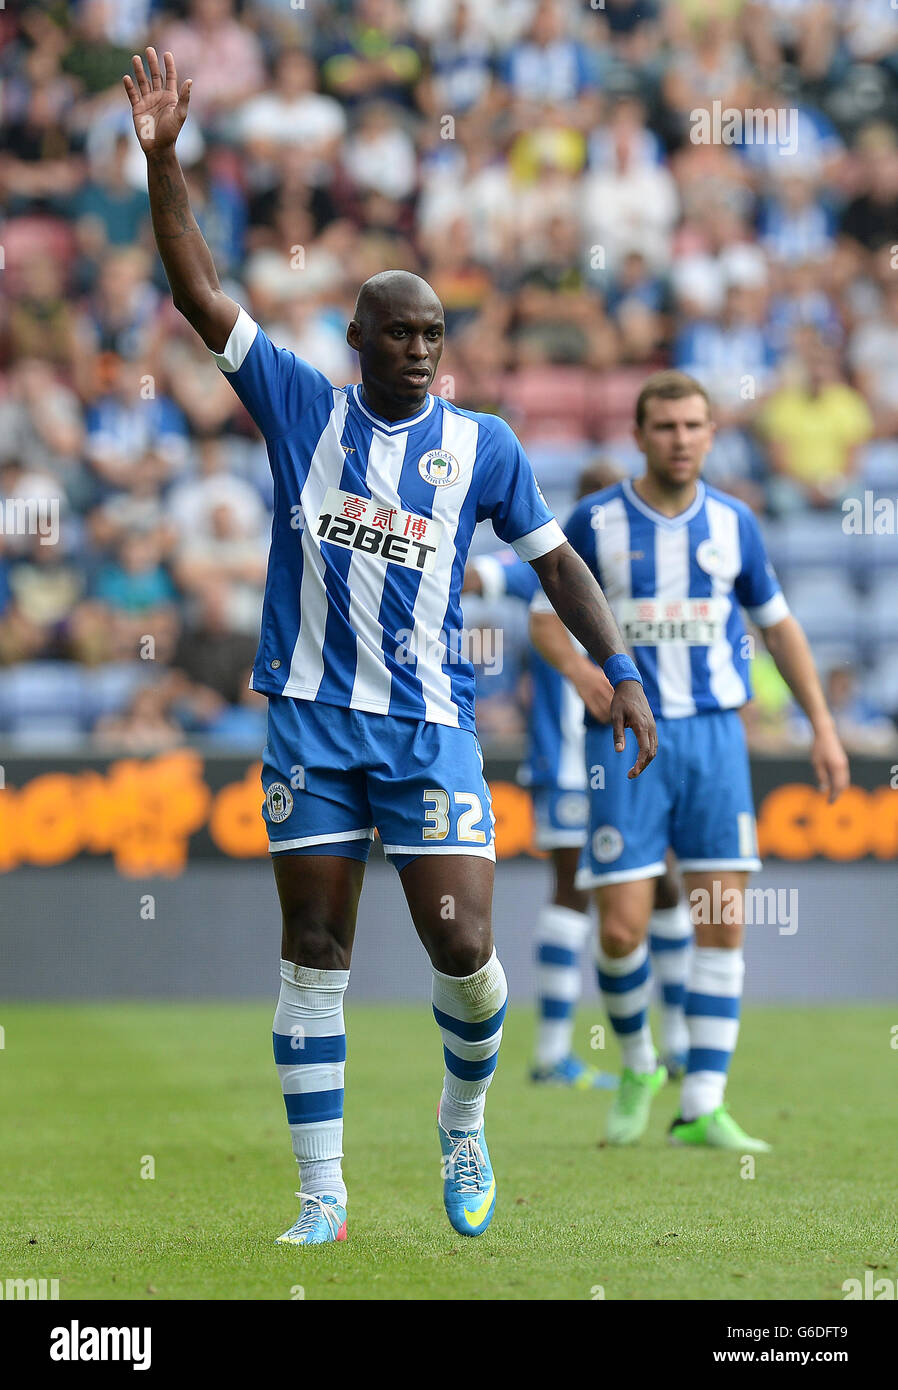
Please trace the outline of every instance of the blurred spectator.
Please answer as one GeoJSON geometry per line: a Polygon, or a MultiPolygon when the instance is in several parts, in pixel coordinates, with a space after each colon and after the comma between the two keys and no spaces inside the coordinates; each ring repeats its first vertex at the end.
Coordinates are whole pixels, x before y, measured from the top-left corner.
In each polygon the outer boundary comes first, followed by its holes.
{"type": "Polygon", "coordinates": [[[583,182],[581,207],[586,244],[600,254],[600,264],[614,273],[628,251],[638,250],[652,270],[661,270],[669,259],[671,235],[679,212],[679,202],[674,178],[666,167],[647,163],[642,157],[636,132],[624,129],[618,133],[613,152],[613,166],[587,174],[583,182]]]}
{"type": "Polygon", "coordinates": [[[128,186],[126,164],[131,142],[128,136],[121,134],[115,140],[110,152],[103,151],[92,163],[90,176],[73,195],[66,206],[66,214],[74,219],[82,244],[87,241],[95,257],[100,257],[108,246],[125,247],[138,243],[149,246],[150,209],[148,196],[145,191],[128,186]]]}
{"type": "Polygon", "coordinates": [[[273,85],[244,104],[239,111],[238,130],[249,159],[248,172],[254,187],[275,185],[277,181],[276,159],[280,147],[286,144],[298,146],[302,152],[302,182],[308,186],[329,182],[341,140],[347,128],[346,116],[338,100],[316,91],[316,68],[309,54],[296,46],[282,49],[275,62],[273,85]]]}
{"type": "MultiPolygon", "coordinates": [[[[860,690],[856,673],[846,666],[832,668],[827,674],[824,685],[828,706],[833,716],[840,739],[848,752],[868,753],[892,751],[898,746],[898,730],[888,715],[860,690]]],[[[808,744],[812,737],[811,727],[802,711],[793,705],[792,710],[792,734],[795,741],[808,744]]]]}
{"type": "Polygon", "coordinates": [[[76,83],[59,69],[59,45],[43,43],[27,51],[21,75],[14,74],[3,92],[4,149],[0,156],[0,176],[11,211],[18,211],[32,201],[48,200],[71,191],[77,186],[83,172],[79,153],[80,143],[66,119],[77,92],[76,83]]]}
{"type": "Polygon", "coordinates": [[[0,464],[26,459],[29,469],[50,475],[63,486],[69,505],[80,512],[90,499],[92,491],[88,473],[82,462],[85,433],[82,407],[77,394],[58,380],[51,364],[42,358],[22,356],[13,364],[7,379],[8,393],[0,402],[0,464]]]}
{"type": "Polygon", "coordinates": [[[159,40],[158,51],[170,50],[175,56],[180,73],[193,79],[191,98],[191,113],[206,131],[225,129],[235,121],[234,114],[242,104],[262,88],[265,76],[262,51],[255,33],[235,16],[233,0],[189,0],[188,17],[164,28],[159,40]]]}
{"type": "Polygon", "coordinates": [[[65,266],[40,252],[26,256],[21,264],[19,275],[19,292],[8,310],[7,335],[10,356],[14,361],[24,357],[45,359],[61,370],[69,381],[76,381],[79,358],[79,346],[77,336],[77,320],[75,309],[65,301],[65,266]]]}
{"type": "Polygon", "coordinates": [[[881,125],[866,127],[858,141],[859,162],[858,167],[859,191],[844,210],[840,225],[842,233],[868,251],[875,251],[879,246],[894,241],[898,224],[898,136],[892,127],[881,125]]]}
{"type": "Polygon", "coordinates": [[[45,545],[37,535],[22,538],[8,565],[6,576],[9,602],[0,619],[0,664],[69,656],[70,627],[86,586],[84,572],[75,560],[68,558],[60,545],[45,545]]]}
{"type": "Polygon", "coordinates": [[[761,71],[768,74],[776,73],[784,59],[794,60],[803,76],[815,79],[824,78],[832,61],[838,32],[836,10],[824,0],[748,0],[745,15],[745,32],[750,49],[761,71]]]}
{"type": "Polygon", "coordinates": [[[140,29],[115,24],[117,13],[123,20],[131,9],[131,17],[136,18],[132,4],[120,5],[117,0],[82,0],[73,10],[70,38],[63,61],[64,71],[76,79],[84,95],[92,98],[118,88],[125,73],[130,71],[131,59],[140,38],[140,29]]]}
{"type": "Polygon", "coordinates": [[[824,260],[832,251],[835,231],[835,219],[832,209],[824,203],[813,179],[792,173],[783,174],[776,179],[772,195],[763,204],[760,219],[761,245],[774,261],[789,263],[824,260]]]}
{"type": "Polygon", "coordinates": [[[511,46],[500,66],[501,77],[516,108],[518,120],[524,121],[532,108],[567,106],[572,117],[580,116],[583,121],[596,109],[592,94],[595,84],[595,71],[590,61],[590,51],[566,31],[564,7],[556,0],[544,0],[535,9],[532,23],[526,36],[511,46]]]}
{"type": "Polygon", "coordinates": [[[179,589],[190,598],[204,599],[209,594],[213,595],[227,629],[234,633],[257,634],[264,590],[268,545],[268,537],[254,525],[255,518],[244,516],[233,498],[223,498],[208,509],[206,530],[183,535],[174,560],[173,570],[179,589]]]}
{"type": "Polygon", "coordinates": [[[167,514],[177,531],[180,540],[187,546],[191,537],[201,536],[207,538],[214,534],[213,514],[218,507],[225,504],[238,516],[247,535],[261,535],[267,529],[268,515],[256,488],[229,470],[229,460],[223,440],[210,438],[198,445],[199,476],[173,486],[167,500],[167,514]]]}
{"type": "Polygon", "coordinates": [[[381,102],[370,102],[361,109],[357,123],[346,139],[343,157],[344,170],[357,190],[377,190],[396,200],[408,198],[416,188],[417,174],[414,143],[409,135],[395,119],[389,106],[381,102]]]}
{"type": "Polygon", "coordinates": [[[126,709],[121,713],[101,717],[95,726],[92,741],[96,751],[127,752],[137,754],[156,753],[175,747],[184,741],[184,734],[170,712],[170,701],[163,686],[150,685],[139,689],[131,698],[126,709]]]}
{"type": "Polygon", "coordinates": [[[79,335],[83,346],[90,352],[115,354],[124,359],[137,359],[145,349],[154,318],[160,306],[160,296],[149,281],[149,253],[136,247],[112,249],[104,260],[97,283],[87,300],[78,324],[79,335]]]}
{"type": "Polygon", "coordinates": [[[457,0],[449,32],[435,38],[431,46],[429,77],[420,86],[422,102],[430,112],[462,114],[486,101],[493,87],[493,46],[482,25],[478,22],[477,7],[464,0],[457,0]]]}
{"type": "Polygon", "coordinates": [[[185,468],[188,455],[188,436],[185,418],[172,400],[156,392],[152,374],[143,373],[137,363],[128,362],[111,352],[102,356],[99,396],[86,412],[86,454],[105,496],[112,489],[126,487],[138,469],[151,470],[160,481],[167,481],[185,468]]]}
{"type": "Polygon", "coordinates": [[[164,330],[151,345],[151,361],[164,391],[181,413],[191,436],[200,440],[216,436],[239,415],[241,408],[226,378],[201,340],[179,315],[172,314],[172,321],[164,321],[164,330]]]}
{"type": "Polygon", "coordinates": [[[829,507],[839,503],[854,474],[859,446],[873,435],[873,420],[863,396],[842,380],[834,351],[819,342],[806,349],[800,382],[784,386],[767,401],[760,414],[760,428],[770,454],[772,473],[770,484],[770,503],[777,513],[792,511],[802,506],[829,507]]]}
{"type": "Polygon", "coordinates": [[[877,436],[881,438],[898,438],[898,279],[886,284],[881,314],[864,322],[858,327],[849,344],[849,360],[854,372],[855,384],[868,403],[872,412],[877,436]]]}
{"type": "Polygon", "coordinates": [[[338,37],[330,47],[321,69],[326,87],[351,109],[355,104],[369,101],[392,102],[412,108],[413,88],[422,71],[422,61],[416,40],[407,30],[403,9],[397,0],[358,0],[338,37]]]}

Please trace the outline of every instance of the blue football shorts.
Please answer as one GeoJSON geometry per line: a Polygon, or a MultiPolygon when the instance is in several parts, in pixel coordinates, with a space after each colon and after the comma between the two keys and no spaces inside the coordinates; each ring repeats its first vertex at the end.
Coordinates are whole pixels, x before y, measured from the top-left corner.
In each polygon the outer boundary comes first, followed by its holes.
{"type": "Polygon", "coordinates": [[[466,854],[495,860],[494,820],[479,741],[473,731],[424,721],[354,710],[313,701],[270,695],[262,775],[270,853],[331,854],[367,860],[376,827],[387,855],[398,869],[422,854],[466,854]]]}
{"type": "Polygon", "coordinates": [[[748,755],[742,722],[736,710],[724,710],[675,719],[656,718],[659,748],[655,759],[635,780],[626,777],[638,754],[635,736],[627,729],[625,752],[615,753],[611,726],[588,726],[586,732],[586,758],[590,776],[588,837],[581,856],[575,884],[584,888],[659,876],[665,872],[665,852],[671,846],[683,871],[754,870],[760,869],[748,755]]]}
{"type": "Polygon", "coordinates": [[[557,848],[582,847],[586,839],[589,811],[589,801],[585,789],[564,788],[553,784],[533,787],[531,792],[534,812],[536,845],[540,850],[549,851],[557,848]]]}

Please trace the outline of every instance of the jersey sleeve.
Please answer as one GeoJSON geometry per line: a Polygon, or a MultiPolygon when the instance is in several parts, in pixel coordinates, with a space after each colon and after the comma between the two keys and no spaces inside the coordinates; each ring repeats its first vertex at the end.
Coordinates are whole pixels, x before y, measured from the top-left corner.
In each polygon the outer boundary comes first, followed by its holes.
{"type": "Polygon", "coordinates": [[[531,464],[515,435],[505,422],[497,419],[492,429],[491,454],[485,481],[478,500],[478,520],[489,519],[497,536],[512,547],[521,560],[530,561],[550,552],[564,542],[564,533],[546,504],[535,478],[531,464]]]}
{"type": "Polygon", "coordinates": [[[323,374],[288,350],[276,348],[263,330],[241,306],[223,354],[211,354],[268,442],[284,435],[299,424],[303,413],[314,398],[322,392],[332,390],[331,384],[323,374]]]}
{"type": "Polygon", "coordinates": [[[507,550],[494,554],[478,556],[469,562],[480,576],[483,596],[491,600],[510,597],[529,603],[539,585],[538,578],[530,565],[517,557],[513,551],[507,550]]]}
{"type": "Polygon", "coordinates": [[[742,567],[734,583],[734,594],[752,621],[760,628],[771,627],[789,615],[788,605],[766,551],[758,522],[752,513],[746,509],[739,512],[739,531],[742,560],[742,567]]]}

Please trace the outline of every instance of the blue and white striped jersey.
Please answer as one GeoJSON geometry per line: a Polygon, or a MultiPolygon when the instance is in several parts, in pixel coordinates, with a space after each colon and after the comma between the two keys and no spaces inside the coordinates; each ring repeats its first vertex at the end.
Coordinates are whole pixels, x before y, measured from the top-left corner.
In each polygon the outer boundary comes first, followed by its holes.
{"type": "Polygon", "coordinates": [[[747,505],[699,481],[694,502],[673,519],[659,513],[640,498],[628,479],[581,500],[564,528],[570,541],[600,583],[643,678],[647,698],[655,716],[678,718],[706,711],[738,708],[750,699],[749,652],[740,604],[761,629],[781,621],[790,611],[765,551],[758,523],[747,505]]]}
{"type": "Polygon", "coordinates": [[[474,730],[474,671],[462,642],[461,583],[475,523],[488,518],[497,534],[526,561],[562,545],[564,534],[543,500],[527,458],[511,429],[497,417],[465,411],[432,394],[416,416],[390,424],[367,409],[358,386],[337,387],[290,351],[275,348],[263,330],[241,309],[223,354],[214,356],[265,438],[274,481],[272,534],[259,644],[250,684],[254,690],[474,730]]]}
{"type": "MultiPolygon", "coordinates": [[[[528,724],[528,758],[519,770],[519,779],[523,785],[538,787],[555,787],[565,790],[582,790],[586,787],[584,703],[571,684],[532,647],[529,656],[532,685],[532,702],[528,724]]],[[[479,571],[485,597],[508,596],[521,599],[529,605],[537,591],[542,593],[537,576],[529,564],[520,560],[509,550],[496,555],[480,556],[473,562],[479,571]]]]}

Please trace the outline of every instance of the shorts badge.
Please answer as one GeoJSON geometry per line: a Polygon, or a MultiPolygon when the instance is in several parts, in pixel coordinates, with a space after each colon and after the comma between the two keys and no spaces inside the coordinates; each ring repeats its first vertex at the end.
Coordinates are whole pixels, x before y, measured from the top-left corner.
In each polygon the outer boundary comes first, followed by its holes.
{"type": "Polygon", "coordinates": [[[275,782],[270,785],[266,793],[266,803],[270,820],[277,825],[287,819],[292,812],[294,803],[291,791],[282,782],[275,782]]]}

